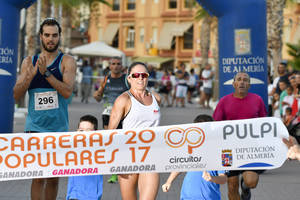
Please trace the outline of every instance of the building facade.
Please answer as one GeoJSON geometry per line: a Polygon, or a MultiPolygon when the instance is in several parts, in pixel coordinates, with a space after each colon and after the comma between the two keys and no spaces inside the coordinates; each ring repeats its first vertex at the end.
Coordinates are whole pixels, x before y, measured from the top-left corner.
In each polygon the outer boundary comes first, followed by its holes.
{"type": "MultiPolygon", "coordinates": [[[[103,41],[112,46],[120,49],[129,57],[133,60],[143,61],[154,64],[158,67],[162,67],[172,68],[177,66],[181,63],[185,63],[188,68],[193,68],[197,66],[201,63],[200,40],[200,28],[201,23],[194,18],[196,11],[195,5],[193,5],[194,0],[111,0],[111,8],[102,4],[98,4],[100,14],[99,18],[90,23],[89,34],[91,41],[103,41]]],[[[211,46],[215,45],[213,38],[211,46]]]]}
{"type": "MultiPolygon", "coordinates": [[[[103,4],[98,4],[99,17],[96,19],[92,17],[89,29],[89,37],[91,42],[96,41],[103,41],[110,45],[123,51],[132,60],[137,60],[151,63],[158,66],[175,67],[184,62],[188,68],[197,68],[201,63],[200,38],[201,21],[195,20],[195,16],[197,8],[193,4],[194,0],[108,0],[113,7],[109,7],[103,4]]],[[[300,3],[293,4],[285,8],[284,13],[284,27],[282,39],[283,39],[282,59],[290,60],[285,43],[297,43],[300,38],[300,3]]],[[[217,52],[217,45],[216,30],[211,30],[210,39],[209,62],[216,66],[217,52]]]]}

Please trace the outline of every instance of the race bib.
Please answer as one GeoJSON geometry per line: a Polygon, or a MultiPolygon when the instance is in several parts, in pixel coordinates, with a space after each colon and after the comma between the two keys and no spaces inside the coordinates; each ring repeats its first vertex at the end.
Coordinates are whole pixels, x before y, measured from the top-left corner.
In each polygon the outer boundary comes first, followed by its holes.
{"type": "Polygon", "coordinates": [[[112,110],[112,106],[110,106],[112,105],[108,106],[103,110],[102,114],[105,115],[110,115],[110,114],[112,110]]]}
{"type": "Polygon", "coordinates": [[[58,102],[58,98],[57,91],[49,91],[51,92],[47,92],[35,93],[35,110],[44,110],[57,109],[59,107],[58,102]]]}

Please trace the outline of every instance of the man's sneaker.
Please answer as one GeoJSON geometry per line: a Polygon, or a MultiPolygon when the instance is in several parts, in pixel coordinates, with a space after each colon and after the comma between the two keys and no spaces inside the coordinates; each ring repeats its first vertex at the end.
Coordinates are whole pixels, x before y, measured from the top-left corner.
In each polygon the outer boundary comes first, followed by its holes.
{"type": "Polygon", "coordinates": [[[244,185],[244,181],[242,176],[241,181],[241,187],[242,191],[241,196],[241,200],[250,200],[251,198],[251,193],[250,188],[249,188],[244,185]]]}
{"type": "Polygon", "coordinates": [[[113,174],[108,181],[108,183],[117,183],[118,182],[118,178],[116,174],[113,174]]]}

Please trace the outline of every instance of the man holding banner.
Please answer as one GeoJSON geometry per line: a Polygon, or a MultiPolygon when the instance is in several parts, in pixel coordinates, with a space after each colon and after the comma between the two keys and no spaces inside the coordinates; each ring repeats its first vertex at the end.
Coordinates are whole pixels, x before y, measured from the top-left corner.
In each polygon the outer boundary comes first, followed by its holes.
{"type": "MultiPolygon", "coordinates": [[[[160,118],[160,110],[159,106],[160,102],[160,98],[158,94],[151,92],[146,89],[148,84],[149,72],[146,64],[139,62],[135,62],[129,66],[127,79],[130,85],[130,89],[119,96],[116,100],[112,109],[108,129],[116,129],[121,120],[123,119],[123,129],[142,128],[155,127],[159,126],[160,118]]],[[[159,185],[159,173],[136,173],[134,174],[126,174],[128,175],[121,174],[118,176],[122,198],[124,200],[137,200],[137,188],[139,191],[139,199],[145,199],[152,200],[156,199],[159,185]]]]}
{"type": "MultiPolygon", "coordinates": [[[[26,119],[25,132],[29,133],[46,132],[64,132],[68,131],[68,105],[69,101],[68,99],[72,94],[76,71],[76,63],[73,57],[64,54],[57,49],[60,43],[61,29],[60,24],[53,18],[47,18],[42,23],[40,27],[40,38],[42,46],[41,53],[33,57],[29,56],[25,58],[22,64],[21,73],[14,88],[14,97],[17,102],[25,94],[28,89],[29,97],[28,114],[26,119]]],[[[54,178],[44,179],[32,179],[31,196],[31,200],[43,199],[44,196],[46,200],[52,200],[56,199],[58,184],[58,178],[54,178]]]]}
{"type": "MultiPolygon", "coordinates": [[[[216,121],[229,120],[247,119],[251,118],[264,117],[267,115],[266,109],[263,101],[261,97],[253,93],[248,93],[250,86],[250,79],[249,75],[245,72],[238,72],[235,76],[233,81],[234,93],[225,96],[221,98],[214,112],[213,117],[216,121]]],[[[250,188],[255,188],[258,182],[260,170],[242,171],[239,170],[235,171],[229,171],[228,176],[228,194],[229,200],[240,200],[239,189],[239,175],[242,174],[241,185],[242,190],[241,197],[242,200],[247,200],[251,198],[250,188]]]]}

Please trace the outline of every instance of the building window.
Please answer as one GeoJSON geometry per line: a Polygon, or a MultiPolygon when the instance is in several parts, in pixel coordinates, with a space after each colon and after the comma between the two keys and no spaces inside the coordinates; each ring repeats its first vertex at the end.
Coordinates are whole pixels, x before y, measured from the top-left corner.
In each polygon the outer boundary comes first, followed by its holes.
{"type": "Polygon", "coordinates": [[[183,40],[183,49],[193,49],[193,26],[189,29],[187,29],[189,30],[185,32],[183,38],[184,42],[183,40]]]}
{"type": "Polygon", "coordinates": [[[112,10],[115,11],[119,11],[120,9],[120,0],[113,0],[112,10]]]}
{"type": "Polygon", "coordinates": [[[144,27],[141,27],[140,30],[140,42],[143,43],[144,41],[144,27]]]}
{"type": "Polygon", "coordinates": [[[112,47],[118,48],[119,46],[119,31],[118,31],[114,38],[112,42],[112,47]]]}
{"type": "Polygon", "coordinates": [[[171,46],[171,50],[175,50],[176,46],[176,38],[174,36],[172,39],[171,46]]]}
{"type": "Polygon", "coordinates": [[[135,10],[135,0],[128,0],[127,3],[127,10],[135,10]]]}
{"type": "Polygon", "coordinates": [[[157,39],[158,31],[157,27],[153,27],[152,30],[152,38],[151,43],[156,45],[157,43],[157,39]]]}
{"type": "Polygon", "coordinates": [[[177,7],[177,0],[169,0],[169,9],[176,9],[177,7]]]}
{"type": "Polygon", "coordinates": [[[127,32],[126,47],[127,48],[134,48],[135,36],[135,31],[134,27],[129,27],[127,32]]]}
{"type": "Polygon", "coordinates": [[[184,8],[192,8],[193,6],[193,0],[184,0],[184,8]]]}

